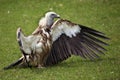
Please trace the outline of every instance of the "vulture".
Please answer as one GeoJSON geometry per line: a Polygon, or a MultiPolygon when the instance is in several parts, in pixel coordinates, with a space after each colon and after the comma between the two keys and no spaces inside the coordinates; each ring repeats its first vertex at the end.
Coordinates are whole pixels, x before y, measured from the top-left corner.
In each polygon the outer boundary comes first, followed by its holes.
{"type": "Polygon", "coordinates": [[[20,28],[17,29],[17,39],[22,55],[18,60],[6,67],[3,68],[5,69],[9,69],[17,66],[34,67],[40,68],[54,65],[59,63],[67,59],[73,55],[80,56],[83,58],[91,60],[94,60],[95,58],[99,58],[100,55],[98,54],[104,54],[105,49],[104,46],[109,45],[104,41],[110,38],[106,37],[104,33],[100,31],[96,30],[86,26],[74,23],[68,20],[60,18],[60,17],[61,16],[54,12],[47,12],[44,17],[40,19],[38,27],[35,30],[31,35],[27,36],[25,36],[20,28]],[[58,18],[56,21],[55,18],[58,18]]]}

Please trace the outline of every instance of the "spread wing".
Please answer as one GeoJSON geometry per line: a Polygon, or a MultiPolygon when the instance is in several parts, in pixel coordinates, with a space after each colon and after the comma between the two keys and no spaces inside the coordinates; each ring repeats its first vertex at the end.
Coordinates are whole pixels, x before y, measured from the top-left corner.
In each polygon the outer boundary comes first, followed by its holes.
{"type": "Polygon", "coordinates": [[[102,46],[104,46],[108,44],[102,41],[103,38],[103,40],[106,39],[110,39],[106,37],[105,38],[104,33],[101,32],[87,27],[85,26],[76,24],[71,22],[67,20],[63,20],[61,19],[57,21],[53,24],[51,32],[53,42],[51,51],[47,59],[45,64],[46,66],[50,65],[57,64],[57,63],[67,59],[68,58],[72,55],[75,55],[80,56],[86,59],[90,59],[93,60],[95,58],[99,58],[99,54],[104,54],[103,52],[107,50],[102,46]]]}

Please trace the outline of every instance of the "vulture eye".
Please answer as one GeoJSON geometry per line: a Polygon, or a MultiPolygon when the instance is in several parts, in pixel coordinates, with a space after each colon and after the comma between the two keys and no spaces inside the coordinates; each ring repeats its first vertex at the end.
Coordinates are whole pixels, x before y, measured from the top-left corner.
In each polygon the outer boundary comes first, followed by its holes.
{"type": "Polygon", "coordinates": [[[54,15],[56,14],[51,14],[52,17],[56,16],[54,15]]]}
{"type": "Polygon", "coordinates": [[[56,14],[52,14],[50,15],[54,15],[56,14]]]}

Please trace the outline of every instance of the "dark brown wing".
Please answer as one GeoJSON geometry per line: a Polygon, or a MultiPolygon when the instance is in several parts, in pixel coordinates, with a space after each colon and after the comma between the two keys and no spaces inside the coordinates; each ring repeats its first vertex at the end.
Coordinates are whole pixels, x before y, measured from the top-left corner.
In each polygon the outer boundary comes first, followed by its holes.
{"type": "Polygon", "coordinates": [[[67,59],[68,58],[72,55],[77,55],[82,57],[86,59],[90,59],[93,60],[95,58],[99,58],[99,54],[105,54],[102,52],[107,50],[102,46],[109,44],[107,44],[100,39],[110,39],[106,37],[105,38],[104,33],[98,31],[87,27],[82,25],[78,25],[66,20],[59,20],[53,25],[52,32],[53,41],[52,48],[50,54],[47,59],[45,64],[46,66],[56,64],[62,61],[67,59]]]}

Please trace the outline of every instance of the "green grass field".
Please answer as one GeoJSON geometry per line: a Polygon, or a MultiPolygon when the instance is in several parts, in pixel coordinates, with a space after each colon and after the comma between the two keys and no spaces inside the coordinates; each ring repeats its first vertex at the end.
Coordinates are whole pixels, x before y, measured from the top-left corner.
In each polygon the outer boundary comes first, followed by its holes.
{"type": "Polygon", "coordinates": [[[120,80],[120,0],[72,0],[74,1],[66,0],[0,0],[0,80],[120,80]],[[72,21],[76,23],[82,24],[103,32],[109,37],[112,39],[106,42],[110,44],[111,45],[106,47],[108,51],[104,53],[107,55],[101,55],[101,60],[98,60],[92,61],[81,59],[83,58],[73,56],[67,60],[54,66],[49,67],[41,69],[33,68],[32,69],[28,68],[16,68],[8,70],[3,70],[3,66],[4,67],[18,59],[21,55],[16,39],[16,28],[21,27],[23,31],[27,35],[31,34],[37,26],[38,24],[39,19],[43,16],[45,12],[51,10],[52,10],[61,15],[61,17],[72,21]]]}

